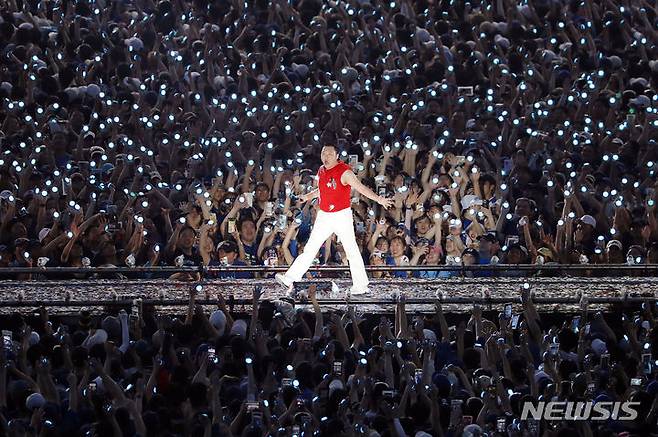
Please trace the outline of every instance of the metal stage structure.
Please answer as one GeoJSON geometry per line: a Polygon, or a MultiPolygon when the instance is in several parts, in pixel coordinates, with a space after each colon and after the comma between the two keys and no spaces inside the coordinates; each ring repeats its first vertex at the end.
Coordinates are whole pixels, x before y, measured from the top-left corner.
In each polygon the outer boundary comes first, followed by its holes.
{"type": "MultiPolygon", "coordinates": [[[[435,279],[371,279],[369,294],[350,297],[349,301],[365,313],[392,312],[398,295],[405,294],[408,312],[433,312],[433,304],[440,297],[446,312],[467,312],[475,302],[488,309],[499,310],[506,303],[515,303],[519,311],[521,288],[530,287],[540,312],[577,311],[581,296],[586,296],[592,309],[607,309],[614,304],[636,305],[646,300],[655,301],[658,294],[658,265],[627,266],[623,265],[563,266],[511,265],[479,266],[367,267],[369,271],[457,270],[458,276],[435,279]],[[482,270],[498,275],[493,277],[468,277],[482,270]],[[537,274],[553,276],[510,277],[510,273],[530,275],[537,274]],[[602,277],[605,273],[630,276],[602,277]],[[575,274],[583,274],[588,276],[570,276],[575,274]]],[[[0,269],[0,277],[32,273],[34,280],[0,280],[0,314],[31,311],[42,305],[48,306],[50,314],[75,314],[83,307],[94,313],[106,311],[108,307],[130,307],[136,298],[142,299],[142,304],[163,307],[174,313],[185,312],[191,290],[195,290],[197,304],[217,306],[219,293],[234,304],[234,311],[250,311],[253,286],[263,286],[263,299],[276,301],[286,297],[286,292],[272,279],[210,279],[210,275],[235,271],[250,271],[265,274],[286,269],[251,266],[209,268],[197,267],[111,268],[16,268],[0,269]],[[147,279],[138,277],[146,274],[166,277],[174,273],[188,273],[198,276],[197,281],[180,281],[169,279],[147,279]],[[54,279],[72,273],[86,273],[88,279],[54,279]],[[128,278],[104,279],[94,277],[123,275],[128,278]]],[[[351,283],[349,277],[313,279],[302,284],[318,283],[318,299],[324,310],[344,309],[347,303],[345,291],[351,283]]],[[[311,270],[331,275],[339,275],[347,271],[347,267],[315,267],[311,270]]],[[[309,305],[302,299],[296,299],[296,306],[309,305]]]]}

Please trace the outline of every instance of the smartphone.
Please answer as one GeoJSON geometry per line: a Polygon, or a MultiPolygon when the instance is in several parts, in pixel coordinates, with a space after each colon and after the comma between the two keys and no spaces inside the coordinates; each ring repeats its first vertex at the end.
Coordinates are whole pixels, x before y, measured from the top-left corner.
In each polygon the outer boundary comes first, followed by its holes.
{"type": "Polygon", "coordinates": [[[292,386],[292,379],[290,378],[282,378],[282,385],[283,387],[292,386]]]}
{"type": "Polygon", "coordinates": [[[285,229],[287,225],[287,215],[285,214],[280,214],[278,217],[278,227],[281,229],[285,229]]]}
{"type": "Polygon", "coordinates": [[[227,230],[229,234],[231,234],[235,233],[236,229],[236,220],[233,218],[232,218],[227,221],[227,230]]]}
{"type": "Polygon", "coordinates": [[[279,159],[278,159],[276,160],[275,161],[275,165],[277,172],[279,168],[283,168],[283,161],[279,159]]]}
{"type": "Polygon", "coordinates": [[[610,355],[608,354],[602,354],[600,358],[600,364],[602,369],[607,369],[609,366],[609,361],[610,355]]]}
{"type": "Polygon", "coordinates": [[[385,186],[380,186],[378,189],[378,195],[384,197],[386,196],[387,191],[385,186]]]}
{"type": "Polygon", "coordinates": [[[463,86],[457,88],[458,95],[463,96],[473,96],[473,86],[463,86]]]}
{"type": "Polygon", "coordinates": [[[633,126],[635,123],[635,114],[629,114],[626,116],[626,120],[627,124],[633,126]]]}
{"type": "Polygon", "coordinates": [[[246,202],[249,207],[253,207],[254,192],[248,192],[243,194],[245,198],[246,202]]]}
{"type": "Polygon", "coordinates": [[[395,397],[395,390],[383,390],[382,392],[382,396],[386,398],[391,398],[395,397]]]}
{"type": "Polygon", "coordinates": [[[556,356],[558,355],[559,347],[559,343],[555,343],[555,342],[550,344],[550,353],[552,356],[556,356]]]}
{"type": "Polygon", "coordinates": [[[10,330],[2,330],[3,340],[3,346],[5,350],[9,350],[11,349],[13,345],[12,338],[12,331],[10,330]]]}
{"type": "Polygon", "coordinates": [[[343,363],[339,361],[335,361],[333,364],[333,370],[334,374],[338,375],[338,376],[342,375],[343,365],[343,363]]]}
{"type": "Polygon", "coordinates": [[[265,215],[268,217],[272,216],[273,214],[273,202],[266,202],[264,210],[265,215]]]}
{"type": "Polygon", "coordinates": [[[415,380],[418,385],[422,380],[423,378],[423,370],[421,369],[416,369],[415,372],[415,380]]]}
{"type": "Polygon", "coordinates": [[[512,304],[507,304],[504,306],[504,310],[503,314],[505,319],[511,319],[512,315],[512,304]]]}
{"type": "Polygon", "coordinates": [[[255,410],[251,412],[252,421],[256,424],[260,424],[262,421],[262,412],[258,410],[255,410]]]}
{"type": "Polygon", "coordinates": [[[643,367],[643,373],[646,374],[651,374],[652,370],[651,359],[651,354],[642,354],[642,358],[641,356],[643,367]]]}
{"type": "Polygon", "coordinates": [[[512,245],[517,244],[519,241],[519,236],[509,236],[506,238],[506,242],[505,244],[508,248],[512,245]]]}
{"type": "Polygon", "coordinates": [[[358,163],[358,155],[349,155],[349,162],[350,168],[351,166],[353,170],[357,169],[358,163]]]}
{"type": "Polygon", "coordinates": [[[292,436],[295,437],[299,437],[300,435],[300,426],[296,425],[292,426],[292,436]]]}
{"type": "Polygon", "coordinates": [[[497,432],[504,433],[506,430],[506,419],[504,418],[498,418],[497,421],[497,432]]]}
{"type": "Polygon", "coordinates": [[[258,409],[259,405],[258,406],[258,402],[247,402],[246,404],[247,412],[251,412],[250,413],[258,409]]]}
{"type": "Polygon", "coordinates": [[[509,174],[511,172],[513,165],[513,160],[508,158],[503,161],[503,172],[504,170],[505,174],[509,174]]]}
{"type": "Polygon", "coordinates": [[[594,394],[596,388],[596,384],[594,383],[588,383],[587,390],[590,396],[594,394]]]}
{"type": "Polygon", "coordinates": [[[520,320],[520,315],[518,314],[514,314],[511,319],[511,325],[512,329],[516,330],[518,326],[519,318],[520,320]]]}
{"type": "Polygon", "coordinates": [[[588,322],[585,326],[585,334],[588,335],[589,335],[590,331],[590,325],[588,322]]]}
{"type": "Polygon", "coordinates": [[[90,382],[88,385],[88,391],[91,392],[95,392],[97,388],[97,386],[96,382],[90,382]]]}
{"type": "Polygon", "coordinates": [[[640,378],[631,378],[630,386],[641,386],[642,384],[642,379],[640,378]]]}
{"type": "Polygon", "coordinates": [[[207,350],[208,360],[212,363],[217,363],[218,361],[216,354],[216,351],[214,347],[209,347],[207,350]]]}
{"type": "Polygon", "coordinates": [[[580,321],[580,316],[576,316],[572,319],[571,328],[574,333],[578,333],[579,329],[580,321]]]}
{"type": "Polygon", "coordinates": [[[468,426],[468,425],[472,424],[473,418],[473,417],[469,415],[466,415],[462,416],[462,422],[464,426],[468,426]]]}

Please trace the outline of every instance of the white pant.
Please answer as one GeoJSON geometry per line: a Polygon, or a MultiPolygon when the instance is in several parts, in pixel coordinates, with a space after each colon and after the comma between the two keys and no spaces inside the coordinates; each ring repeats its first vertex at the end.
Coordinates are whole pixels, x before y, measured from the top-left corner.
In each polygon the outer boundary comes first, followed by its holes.
{"type": "Polygon", "coordinates": [[[285,274],[287,280],[291,282],[300,281],[311,265],[316,255],[324,243],[332,234],[336,234],[343,246],[349,263],[353,284],[353,289],[361,291],[366,289],[368,285],[368,279],[362,257],[358,246],[356,242],[353,223],[353,217],[351,208],[346,208],[340,211],[330,213],[318,210],[315,222],[302,254],[298,256],[285,274]]]}

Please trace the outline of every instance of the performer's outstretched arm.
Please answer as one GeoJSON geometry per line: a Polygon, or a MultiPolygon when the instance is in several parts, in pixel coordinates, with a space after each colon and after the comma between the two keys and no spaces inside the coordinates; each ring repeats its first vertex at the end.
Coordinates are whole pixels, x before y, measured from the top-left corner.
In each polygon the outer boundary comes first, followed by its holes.
{"type": "Polygon", "coordinates": [[[317,188],[312,191],[308,193],[306,193],[298,197],[303,201],[306,202],[311,200],[320,196],[320,193],[318,188],[317,188]]]}
{"type": "Polygon", "coordinates": [[[347,170],[342,174],[341,178],[341,182],[345,185],[349,185],[362,195],[376,202],[381,205],[386,209],[392,206],[393,202],[392,199],[380,196],[375,193],[368,187],[359,181],[355,174],[351,170],[347,170]]]}

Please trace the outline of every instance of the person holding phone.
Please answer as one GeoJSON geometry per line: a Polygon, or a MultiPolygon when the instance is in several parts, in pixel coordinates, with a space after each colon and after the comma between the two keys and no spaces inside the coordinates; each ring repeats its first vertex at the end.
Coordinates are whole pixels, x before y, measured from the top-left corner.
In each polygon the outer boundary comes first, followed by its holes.
{"type": "Polygon", "coordinates": [[[334,234],[340,239],[344,249],[349,263],[353,284],[350,290],[351,294],[365,294],[368,289],[368,280],[363,260],[355,238],[351,200],[351,193],[352,187],[360,194],[374,201],[388,209],[394,203],[391,199],[378,195],[359,181],[349,165],[340,160],[338,147],[328,143],[322,148],[321,155],[322,165],[318,171],[317,176],[318,188],[299,197],[303,202],[319,198],[319,208],[313,228],[303,251],[284,274],[278,274],[274,277],[282,285],[290,290],[294,282],[300,281],[312,263],[318,251],[328,237],[334,234]]]}

